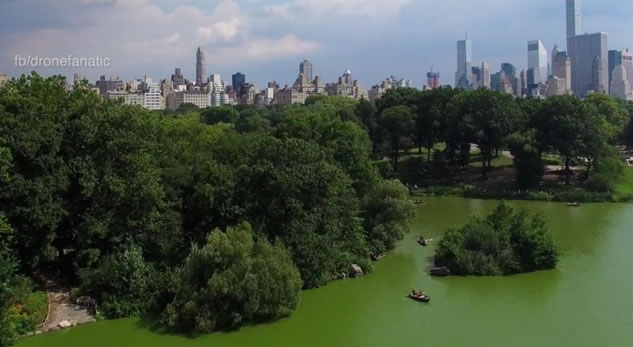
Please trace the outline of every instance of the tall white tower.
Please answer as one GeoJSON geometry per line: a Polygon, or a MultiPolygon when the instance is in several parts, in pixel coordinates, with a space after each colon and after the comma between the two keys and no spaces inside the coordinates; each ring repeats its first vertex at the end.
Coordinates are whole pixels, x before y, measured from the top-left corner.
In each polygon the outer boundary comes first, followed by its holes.
{"type": "Polygon", "coordinates": [[[539,40],[528,41],[528,69],[534,69],[534,84],[546,84],[548,76],[548,55],[543,43],[539,40]]]}

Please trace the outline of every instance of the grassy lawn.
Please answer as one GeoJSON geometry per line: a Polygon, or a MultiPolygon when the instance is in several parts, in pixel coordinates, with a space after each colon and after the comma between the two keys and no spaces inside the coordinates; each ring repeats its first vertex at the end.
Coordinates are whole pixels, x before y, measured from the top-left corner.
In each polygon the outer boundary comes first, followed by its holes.
{"type": "MultiPolygon", "coordinates": [[[[492,167],[504,167],[513,166],[513,161],[512,159],[502,155],[499,156],[493,159],[491,163],[492,167]]],[[[481,157],[482,156],[478,154],[476,155],[471,156],[471,162],[470,166],[473,167],[482,167],[481,157]]]]}
{"type": "Polygon", "coordinates": [[[633,167],[627,167],[624,171],[624,176],[622,182],[617,186],[616,191],[617,193],[622,194],[633,194],[633,167]]]}

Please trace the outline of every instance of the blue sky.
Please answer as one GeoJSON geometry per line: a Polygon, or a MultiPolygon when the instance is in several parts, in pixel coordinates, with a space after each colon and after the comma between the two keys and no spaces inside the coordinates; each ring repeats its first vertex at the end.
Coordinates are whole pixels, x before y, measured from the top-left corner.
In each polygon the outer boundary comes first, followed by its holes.
{"type": "MultiPolygon", "coordinates": [[[[125,80],[140,78],[147,73],[155,80],[169,77],[175,67],[181,67],[187,79],[195,79],[195,47],[202,46],[208,55],[207,73],[221,73],[228,82],[232,73],[240,71],[246,74],[248,80],[263,88],[268,81],[275,80],[282,84],[291,84],[297,76],[299,62],[306,57],[314,63],[314,71],[326,82],[332,82],[348,68],[366,88],[391,75],[412,79],[417,87],[421,87],[431,64],[442,76],[442,83],[452,83],[456,66],[456,42],[468,33],[473,42],[474,63],[489,62],[492,71],[499,71],[501,62],[510,61],[520,70],[527,65],[527,40],[541,39],[549,51],[556,44],[564,48],[565,22],[564,0],[234,0],[0,0],[0,72],[15,76],[32,70],[14,66],[15,55],[61,57],[71,54],[78,57],[105,56],[112,58],[111,68],[64,69],[42,68],[37,71],[45,75],[60,73],[71,77],[76,70],[94,81],[100,74],[118,76],[125,80]]],[[[609,32],[609,48],[633,47],[633,2],[621,0],[583,0],[584,32],[609,32]]]]}

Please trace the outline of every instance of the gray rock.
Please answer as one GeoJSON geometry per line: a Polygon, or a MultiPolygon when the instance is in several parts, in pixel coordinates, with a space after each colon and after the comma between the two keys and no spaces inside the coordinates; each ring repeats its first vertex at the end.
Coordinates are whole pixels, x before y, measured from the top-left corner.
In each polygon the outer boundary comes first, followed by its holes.
{"type": "Polygon", "coordinates": [[[353,277],[361,277],[363,276],[363,272],[362,268],[358,265],[356,264],[352,264],[351,267],[350,276],[353,277]]]}
{"type": "Polygon", "coordinates": [[[64,320],[59,323],[59,327],[63,329],[65,329],[71,327],[72,325],[68,320],[64,320]]]}
{"type": "Polygon", "coordinates": [[[446,267],[435,267],[437,268],[432,268],[430,271],[431,276],[442,277],[450,276],[451,272],[449,271],[451,270],[446,267]]]}

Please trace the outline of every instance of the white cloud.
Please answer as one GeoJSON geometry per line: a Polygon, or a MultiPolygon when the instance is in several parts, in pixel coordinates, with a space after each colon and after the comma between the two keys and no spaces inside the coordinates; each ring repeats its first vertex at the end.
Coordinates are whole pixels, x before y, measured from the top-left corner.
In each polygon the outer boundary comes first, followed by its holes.
{"type": "Polygon", "coordinates": [[[259,62],[315,50],[318,45],[314,42],[304,40],[291,33],[279,33],[270,36],[251,27],[251,15],[245,13],[235,0],[223,0],[211,11],[204,10],[200,7],[188,5],[178,5],[167,12],[156,4],[156,0],[72,0],[77,6],[68,5],[68,15],[86,16],[91,19],[83,27],[51,28],[28,32],[0,34],[0,44],[6,48],[0,54],[5,55],[30,54],[42,56],[91,56],[100,55],[110,57],[112,61],[112,70],[117,74],[144,73],[148,67],[154,69],[157,65],[174,67],[189,64],[195,55],[195,51],[199,45],[207,52],[208,64],[244,62],[254,58],[259,62]]]}
{"type": "Polygon", "coordinates": [[[271,39],[260,39],[249,42],[245,47],[248,56],[256,58],[281,56],[294,56],[312,52],[318,48],[318,44],[314,42],[300,40],[295,35],[287,35],[282,38],[277,40],[271,39]]]}
{"type": "Polygon", "coordinates": [[[198,28],[198,37],[202,40],[210,42],[215,42],[219,40],[229,41],[237,36],[241,31],[243,26],[242,21],[238,18],[231,18],[230,20],[218,22],[208,26],[202,26],[198,28]]]}
{"type": "Polygon", "coordinates": [[[297,12],[320,16],[326,15],[331,16],[361,16],[378,18],[391,17],[397,15],[405,5],[409,4],[411,0],[295,0],[289,3],[279,5],[267,6],[268,13],[277,16],[281,16],[285,18],[290,18],[297,12]]]}

